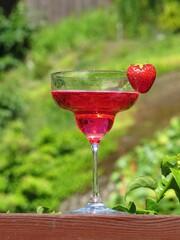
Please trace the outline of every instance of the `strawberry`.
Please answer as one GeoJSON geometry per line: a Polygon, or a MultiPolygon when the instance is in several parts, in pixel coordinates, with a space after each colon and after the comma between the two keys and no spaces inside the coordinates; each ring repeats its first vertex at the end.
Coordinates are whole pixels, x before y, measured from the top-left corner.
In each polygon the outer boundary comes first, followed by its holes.
{"type": "Polygon", "coordinates": [[[155,67],[151,64],[131,64],[127,70],[127,76],[130,83],[134,90],[138,91],[140,93],[145,93],[149,91],[155,80],[156,76],[156,71],[155,67]]]}

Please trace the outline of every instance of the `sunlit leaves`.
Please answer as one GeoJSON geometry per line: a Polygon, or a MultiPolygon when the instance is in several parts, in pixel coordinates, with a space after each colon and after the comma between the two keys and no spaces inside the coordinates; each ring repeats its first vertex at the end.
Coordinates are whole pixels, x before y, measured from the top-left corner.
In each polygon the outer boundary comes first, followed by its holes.
{"type": "Polygon", "coordinates": [[[180,202],[180,175],[179,158],[180,154],[177,155],[172,157],[166,157],[162,162],[161,166],[162,170],[162,174],[161,178],[156,181],[150,177],[148,176],[143,177],[139,177],[135,179],[129,184],[126,190],[125,198],[132,191],[139,188],[145,187],[155,191],[156,193],[156,197],[154,198],[147,197],[145,201],[145,210],[137,210],[136,207],[135,203],[131,202],[128,205],[128,207],[124,207],[120,205],[118,205],[114,208],[117,210],[123,210],[126,212],[132,213],[151,214],[157,214],[159,211],[159,202],[164,198],[167,191],[171,189],[174,190],[174,191],[176,195],[180,202]]]}
{"type": "MultiPolygon", "coordinates": [[[[131,152],[119,158],[116,164],[116,170],[112,176],[112,181],[116,183],[117,189],[110,200],[112,205],[124,205],[128,204],[123,199],[124,196],[126,200],[130,200],[134,202],[137,208],[136,213],[144,212],[145,213],[151,209],[149,202],[146,202],[148,198],[154,199],[159,209],[159,214],[179,214],[180,212],[179,208],[180,190],[179,186],[180,182],[179,178],[180,174],[180,154],[178,154],[180,147],[180,119],[177,117],[171,120],[169,125],[166,129],[156,132],[152,140],[146,139],[131,152]],[[147,180],[152,178],[157,186],[153,188],[150,181],[147,180]],[[135,179],[132,181],[132,177],[135,179]]],[[[158,213],[158,210],[155,206],[154,213],[158,213]]]]}
{"type": "Polygon", "coordinates": [[[132,190],[142,187],[148,188],[154,190],[157,188],[157,182],[155,180],[148,176],[144,176],[146,177],[139,177],[135,179],[129,184],[126,190],[126,192],[125,199],[126,197],[132,190]]]}

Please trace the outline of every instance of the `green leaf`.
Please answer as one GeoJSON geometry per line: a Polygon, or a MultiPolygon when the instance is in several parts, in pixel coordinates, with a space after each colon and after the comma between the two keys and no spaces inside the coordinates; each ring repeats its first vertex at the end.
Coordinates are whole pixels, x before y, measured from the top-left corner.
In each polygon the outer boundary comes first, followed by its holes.
{"type": "Polygon", "coordinates": [[[158,212],[159,210],[158,204],[156,200],[148,197],[147,199],[146,197],[146,210],[155,211],[153,212],[158,212]]]}
{"type": "Polygon", "coordinates": [[[168,155],[165,159],[164,157],[164,159],[161,163],[161,171],[164,176],[170,175],[169,174],[171,171],[171,169],[178,169],[178,163],[180,156],[178,153],[176,156],[169,157],[168,155]]]}
{"type": "Polygon", "coordinates": [[[180,203],[180,189],[175,179],[174,180],[174,176],[173,179],[171,183],[170,188],[174,190],[177,197],[180,203]]]}
{"type": "Polygon", "coordinates": [[[119,204],[112,208],[115,210],[123,212],[132,213],[130,214],[135,213],[136,213],[136,207],[134,202],[130,201],[128,205],[128,207],[122,206],[124,205],[119,204]]]}
{"type": "MultiPolygon", "coordinates": [[[[159,181],[158,182],[158,188],[156,189],[157,197],[157,202],[158,202],[163,198],[165,194],[169,189],[173,189],[174,190],[176,195],[180,202],[180,189],[178,184],[177,183],[176,179],[174,177],[173,173],[171,173],[163,179],[159,181]]],[[[177,175],[178,180],[179,175],[177,175]]]]}
{"type": "Polygon", "coordinates": [[[115,206],[111,209],[123,212],[129,212],[128,208],[127,208],[120,204],[119,204],[115,206]]]}
{"type": "Polygon", "coordinates": [[[175,169],[171,168],[171,171],[177,184],[179,188],[179,192],[180,190],[180,170],[175,169]]]}
{"type": "Polygon", "coordinates": [[[37,214],[47,213],[51,213],[52,211],[51,212],[50,208],[42,206],[38,206],[36,210],[37,214]]]}
{"type": "Polygon", "coordinates": [[[136,214],[147,214],[152,215],[157,214],[157,212],[152,210],[138,210],[137,209],[136,214]]]}
{"type": "Polygon", "coordinates": [[[155,180],[148,176],[144,176],[146,177],[139,177],[135,179],[134,180],[134,181],[129,184],[126,190],[125,198],[125,200],[127,196],[132,190],[137,189],[142,187],[149,188],[153,190],[155,190],[157,187],[157,182],[155,180]]]}
{"type": "Polygon", "coordinates": [[[45,209],[41,206],[38,206],[36,210],[37,214],[42,214],[44,210],[45,209]]]}
{"type": "Polygon", "coordinates": [[[136,207],[134,202],[130,201],[128,205],[128,212],[131,213],[136,213],[136,207]]]}
{"type": "Polygon", "coordinates": [[[172,185],[173,177],[172,173],[171,173],[162,179],[158,181],[158,186],[156,190],[157,196],[157,202],[158,202],[163,198],[165,193],[170,189],[172,188],[171,185],[172,185]]]}

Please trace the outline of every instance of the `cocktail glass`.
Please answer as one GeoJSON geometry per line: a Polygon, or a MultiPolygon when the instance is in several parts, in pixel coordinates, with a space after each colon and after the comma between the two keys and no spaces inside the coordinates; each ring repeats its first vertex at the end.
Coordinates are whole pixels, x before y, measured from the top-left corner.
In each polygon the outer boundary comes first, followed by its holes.
{"type": "Polygon", "coordinates": [[[118,212],[106,207],[103,203],[99,193],[98,174],[98,150],[99,144],[104,135],[109,132],[113,125],[116,114],[121,111],[127,110],[135,103],[138,98],[139,93],[133,90],[126,76],[126,71],[94,70],[85,70],[83,71],[64,71],[56,72],[51,74],[51,90],[54,101],[62,108],[73,112],[76,120],[77,125],[80,130],[87,138],[90,143],[92,151],[93,158],[92,190],[92,194],[87,205],[79,209],[73,211],[70,213],[89,214],[113,214],[118,212]]]}

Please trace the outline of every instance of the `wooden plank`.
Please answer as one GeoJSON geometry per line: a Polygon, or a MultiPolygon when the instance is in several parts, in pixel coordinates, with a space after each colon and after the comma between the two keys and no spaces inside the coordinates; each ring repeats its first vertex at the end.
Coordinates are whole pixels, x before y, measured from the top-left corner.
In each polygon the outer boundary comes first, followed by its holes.
{"type": "Polygon", "coordinates": [[[74,215],[66,214],[68,215],[50,214],[0,214],[0,240],[61,240],[59,239],[68,240],[72,239],[91,240],[101,240],[99,239],[108,240],[123,239],[130,240],[180,240],[180,216],[171,216],[137,215],[129,215],[125,214],[115,215],[74,215]]]}

